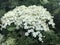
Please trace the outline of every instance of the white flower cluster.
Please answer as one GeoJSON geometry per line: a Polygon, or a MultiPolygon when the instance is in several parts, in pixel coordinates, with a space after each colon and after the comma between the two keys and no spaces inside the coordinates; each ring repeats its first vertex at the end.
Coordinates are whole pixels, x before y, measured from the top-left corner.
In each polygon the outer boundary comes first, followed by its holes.
{"type": "Polygon", "coordinates": [[[4,14],[4,15],[1,19],[2,24],[2,28],[7,28],[5,27],[11,25],[11,23],[14,23],[16,25],[16,29],[23,28],[27,30],[28,31],[24,34],[27,36],[31,33],[32,33],[32,35],[34,38],[38,36],[40,41],[42,41],[42,36],[41,31],[44,30],[45,31],[49,31],[50,30],[48,25],[52,25],[53,28],[55,24],[54,24],[53,20],[53,16],[51,16],[51,14],[42,6],[37,6],[35,5],[27,7],[23,5],[23,6],[16,7],[16,8],[11,11],[8,12],[4,14]],[[45,22],[48,20],[48,23],[45,22]]]}

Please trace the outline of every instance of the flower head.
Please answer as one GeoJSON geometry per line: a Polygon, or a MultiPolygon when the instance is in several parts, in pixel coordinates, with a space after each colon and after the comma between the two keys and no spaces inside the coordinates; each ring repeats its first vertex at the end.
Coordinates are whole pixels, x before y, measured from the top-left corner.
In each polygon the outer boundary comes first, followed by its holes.
{"type": "Polygon", "coordinates": [[[6,27],[11,25],[13,22],[15,26],[16,25],[17,30],[19,28],[23,28],[27,30],[29,30],[24,34],[27,36],[30,34],[28,33],[32,33],[32,35],[33,37],[39,36],[39,40],[41,39],[42,41],[42,37],[41,37],[38,35],[43,35],[39,32],[43,30],[45,31],[49,31],[50,30],[48,25],[52,25],[53,28],[55,25],[53,21],[53,16],[51,16],[51,14],[42,6],[38,6],[34,5],[32,6],[27,7],[25,6],[21,6],[17,7],[11,11],[8,12],[4,14],[4,15],[1,19],[2,24],[2,28],[6,28],[6,27]],[[48,20],[48,23],[45,22],[48,20]],[[34,33],[34,31],[35,31],[35,32],[34,33]]]}

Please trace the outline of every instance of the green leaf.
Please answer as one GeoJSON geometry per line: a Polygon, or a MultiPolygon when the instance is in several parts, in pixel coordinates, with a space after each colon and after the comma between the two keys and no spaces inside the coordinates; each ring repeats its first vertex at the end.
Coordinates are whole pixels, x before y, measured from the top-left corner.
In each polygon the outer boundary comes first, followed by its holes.
{"type": "Polygon", "coordinates": [[[17,28],[15,27],[8,27],[7,30],[9,31],[13,31],[17,28]]]}

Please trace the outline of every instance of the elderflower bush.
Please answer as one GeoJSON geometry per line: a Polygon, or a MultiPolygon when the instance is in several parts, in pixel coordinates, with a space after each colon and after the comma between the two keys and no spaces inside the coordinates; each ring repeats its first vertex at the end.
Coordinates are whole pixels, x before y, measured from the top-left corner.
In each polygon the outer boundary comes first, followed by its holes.
{"type": "Polygon", "coordinates": [[[43,6],[36,6],[37,5],[29,6],[29,7],[27,7],[23,5],[23,6],[19,6],[19,7],[17,7],[11,11],[10,11],[4,14],[4,16],[2,16],[1,21],[3,23],[1,24],[2,28],[5,28],[6,30],[7,26],[10,26],[11,24],[14,23],[14,25],[16,25],[16,29],[23,28],[27,30],[27,32],[25,32],[25,36],[29,36],[30,35],[30,32],[33,37],[36,38],[38,36],[38,39],[39,41],[43,41],[42,38],[44,36],[42,35],[41,31],[50,31],[49,26],[48,25],[52,25],[53,28],[54,28],[54,26],[55,25],[53,21],[53,19],[55,17],[51,16],[51,14],[46,10],[46,8],[43,7],[43,6]],[[48,22],[47,21],[48,21],[48,22]],[[47,22],[47,23],[46,23],[47,22]]]}

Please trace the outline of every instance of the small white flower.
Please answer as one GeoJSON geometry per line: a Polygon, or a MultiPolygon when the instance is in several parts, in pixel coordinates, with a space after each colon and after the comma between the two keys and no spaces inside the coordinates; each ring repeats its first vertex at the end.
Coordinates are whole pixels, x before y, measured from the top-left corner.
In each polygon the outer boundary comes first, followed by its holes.
{"type": "Polygon", "coordinates": [[[34,32],[34,31],[35,30],[31,29],[27,31],[29,32],[27,33],[34,32]]]}
{"type": "Polygon", "coordinates": [[[25,36],[28,36],[30,34],[27,32],[25,32],[25,36]]]}
{"type": "Polygon", "coordinates": [[[26,24],[24,27],[24,29],[28,29],[29,28],[26,24]]]}
{"type": "Polygon", "coordinates": [[[33,32],[32,34],[35,39],[36,35],[37,37],[36,32],[33,32]]]}
{"type": "Polygon", "coordinates": [[[41,37],[37,38],[39,39],[39,41],[43,42],[41,37]]]}
{"type": "Polygon", "coordinates": [[[37,36],[40,32],[38,31],[34,33],[36,33],[37,36]]]}
{"type": "Polygon", "coordinates": [[[40,32],[38,36],[41,37],[43,36],[40,32]]]}

